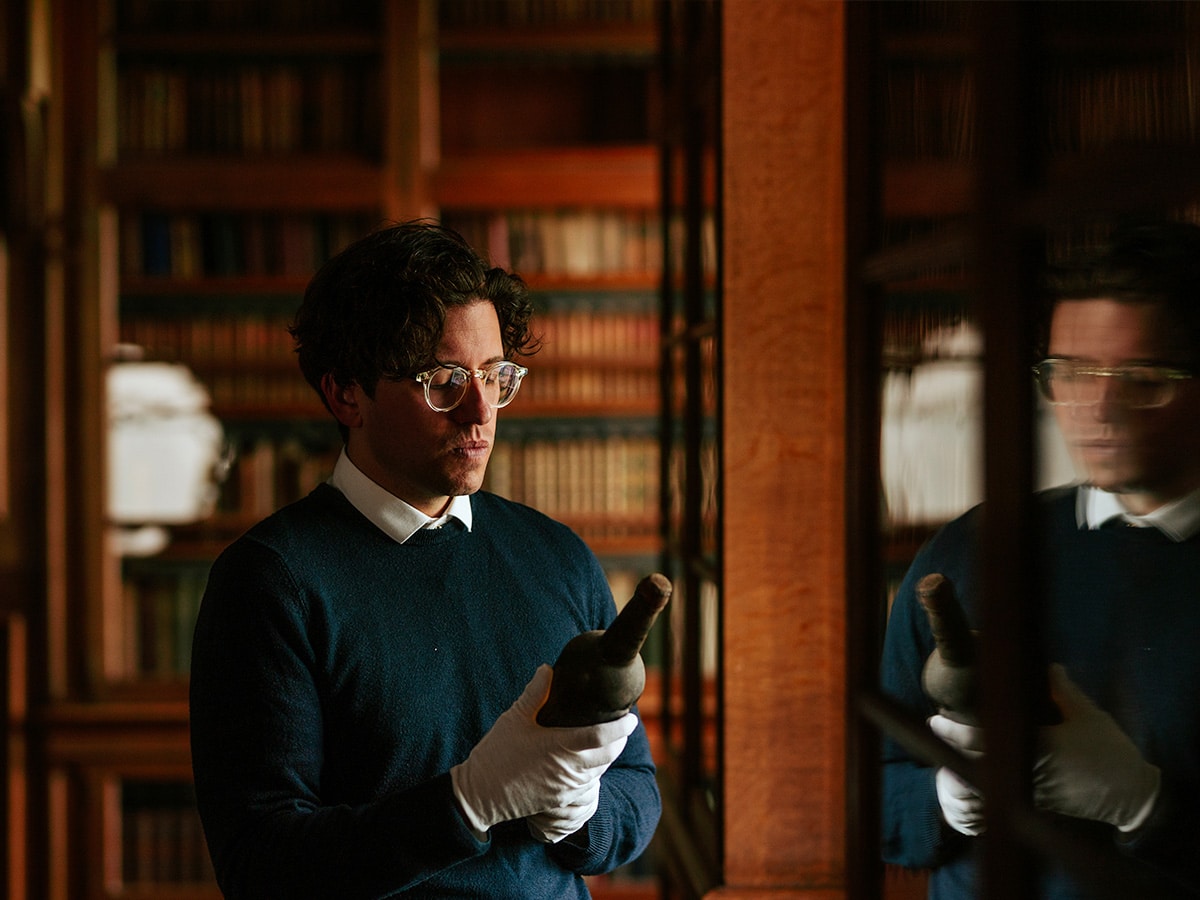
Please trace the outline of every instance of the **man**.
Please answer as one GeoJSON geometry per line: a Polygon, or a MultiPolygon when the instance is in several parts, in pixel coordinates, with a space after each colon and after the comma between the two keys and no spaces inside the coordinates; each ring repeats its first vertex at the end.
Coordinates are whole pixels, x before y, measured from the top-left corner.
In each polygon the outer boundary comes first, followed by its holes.
{"type": "MultiPolygon", "coordinates": [[[[1137,897],[1192,896],[1200,881],[1200,570],[1200,227],[1168,223],[1119,228],[1104,249],[1053,277],[1046,357],[1034,370],[1084,481],[1040,495],[1038,504],[1045,600],[1041,620],[1052,695],[1063,721],[1039,728],[1033,802],[1061,824],[1114,846],[1142,885],[1137,897]]],[[[987,798],[948,769],[928,768],[888,740],[884,760],[884,857],[895,864],[930,869],[930,898],[979,897],[976,870],[980,842],[987,841],[987,798]]],[[[987,751],[982,729],[939,715],[920,687],[921,669],[934,646],[925,614],[914,597],[915,585],[926,573],[939,572],[951,580],[974,628],[981,625],[974,605],[980,591],[974,556],[981,516],[978,507],[945,527],[919,552],[894,601],[886,635],[882,671],[883,689],[926,717],[934,733],[969,756],[987,751]]],[[[1065,868],[1048,864],[1040,875],[1042,899],[1097,896],[1065,868]]]]}
{"type": "Polygon", "coordinates": [[[526,370],[511,359],[533,351],[528,292],[518,277],[484,265],[455,232],[419,221],[386,228],[350,246],[315,274],[292,329],[302,371],[337,421],[346,444],[329,482],[255,526],[226,550],[213,567],[195,631],[191,685],[192,754],[198,804],[219,884],[228,898],[375,898],[408,893],[418,897],[587,898],[583,875],[604,872],[635,858],[646,848],[661,813],[647,738],[634,713],[602,726],[543,728],[534,719],[550,688],[552,662],[570,637],[611,624],[616,609],[598,561],[571,531],[530,509],[479,490],[495,440],[497,412],[514,398],[526,370]]]}

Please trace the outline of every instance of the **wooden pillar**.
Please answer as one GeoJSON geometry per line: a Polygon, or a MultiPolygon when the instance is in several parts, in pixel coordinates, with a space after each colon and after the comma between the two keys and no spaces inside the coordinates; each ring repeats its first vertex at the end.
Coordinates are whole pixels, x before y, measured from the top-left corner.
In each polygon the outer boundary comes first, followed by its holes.
{"type": "Polygon", "coordinates": [[[844,616],[844,146],[843,5],[822,0],[734,0],[723,5],[724,401],[724,644],[724,883],[722,898],[845,897],[844,616]]]}

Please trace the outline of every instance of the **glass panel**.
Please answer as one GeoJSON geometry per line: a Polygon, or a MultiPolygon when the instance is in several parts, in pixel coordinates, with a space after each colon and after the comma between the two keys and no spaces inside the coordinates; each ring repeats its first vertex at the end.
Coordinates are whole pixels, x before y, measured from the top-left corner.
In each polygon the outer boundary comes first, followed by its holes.
{"type": "Polygon", "coordinates": [[[717,167],[718,4],[674,1],[667,5],[666,56],[667,147],[664,153],[666,198],[664,235],[667,263],[663,281],[665,494],[665,556],[662,569],[676,584],[668,621],[664,699],[667,751],[662,767],[664,783],[682,819],[682,834],[668,824],[666,842],[685,845],[689,868],[701,863],[711,874],[719,864],[720,786],[720,712],[717,704],[721,638],[721,526],[719,254],[717,167]]]}
{"type": "MultiPolygon", "coordinates": [[[[1189,662],[1169,676],[1157,666],[1188,614],[1164,599],[1179,594],[1173,565],[1190,552],[1149,529],[1091,530],[1077,526],[1077,491],[1042,492],[1080,479],[1121,488],[1104,498],[1117,510],[1139,498],[1141,480],[1116,477],[1154,408],[1129,412],[1150,394],[1109,391],[1104,412],[1051,408],[1036,394],[1029,365],[1048,352],[1097,362],[1102,389],[1117,384],[1113,368],[1129,362],[1196,360],[1197,351],[1179,327],[1141,330],[1144,306],[1120,304],[1121,327],[1105,332],[1087,310],[1096,296],[1129,296],[1125,286],[1088,287],[1055,313],[1048,348],[1041,327],[1044,300],[1063,290],[1045,282],[1046,267],[1100,242],[1123,220],[1165,217],[1195,221],[1196,132],[1190,95],[1197,7],[1193,4],[1037,4],[978,13],[1008,30],[1010,50],[967,51],[977,4],[880,3],[871,26],[884,28],[874,61],[887,86],[871,98],[868,133],[882,136],[886,159],[876,172],[881,190],[859,210],[866,254],[852,325],[850,416],[878,401],[878,418],[850,434],[869,449],[878,424],[878,465],[852,469],[851,480],[878,479],[878,504],[852,508],[851,565],[878,565],[880,579],[850,573],[852,612],[851,663],[866,670],[875,664],[878,627],[892,617],[881,660],[885,697],[868,689],[862,706],[884,733],[883,828],[887,861],[921,869],[945,863],[921,854],[922,840],[987,827],[991,867],[981,868],[983,896],[1030,896],[1047,871],[1115,896],[1159,896],[1164,888],[1145,861],[1113,850],[1113,817],[1128,819],[1128,810],[1074,802],[1127,788],[1154,764],[1169,784],[1191,779],[1197,739],[1191,727],[1164,736],[1190,701],[1152,687],[1171,677],[1193,680],[1189,662]],[[976,677],[972,706],[988,730],[987,752],[967,769],[925,725],[925,717],[959,703],[935,692],[925,667],[953,651],[948,618],[960,607],[965,618],[958,640],[976,656],[956,669],[976,677]],[[907,811],[919,807],[911,773],[955,765],[990,792],[977,810],[970,789],[934,798],[946,821],[925,832],[907,811]],[[1100,468],[1077,469],[1063,440],[1091,414],[1114,439],[1100,468]],[[1103,755],[1100,734],[1125,748],[1119,775],[1104,779],[1103,793],[1082,774],[1103,755]],[[929,592],[949,604],[945,612],[923,608],[916,578],[930,571],[949,577],[952,594],[929,592]],[[1167,548],[1158,566],[1147,567],[1143,539],[1167,548]],[[987,506],[964,527],[952,521],[985,498],[987,506]],[[1034,808],[1065,814],[1076,828],[1028,813],[1034,808]],[[955,185],[973,169],[978,191],[959,194],[955,185]],[[1085,718],[1099,728],[1087,741],[1072,741],[1085,718]],[[1004,119],[995,112],[1016,97],[1022,112],[1004,119]],[[993,197],[996,181],[1026,195],[993,197]],[[980,148],[977,131],[1009,146],[980,148]],[[1069,334],[1058,329],[1067,314],[1079,317],[1069,334]],[[1048,664],[1063,664],[1066,683],[1048,664]],[[1091,827],[1099,840],[1078,840],[1091,827]]],[[[1160,286],[1171,272],[1170,255],[1154,250],[1153,282],[1160,286]]],[[[1182,429],[1153,454],[1156,466],[1170,466],[1182,429]]],[[[875,842],[874,808],[861,816],[864,840],[875,842]]],[[[1177,864],[1172,876],[1195,889],[1195,873],[1177,864]]],[[[1140,812],[1150,792],[1130,788],[1140,812]]],[[[850,489],[869,502],[876,485],[850,489]]],[[[1146,296],[1145,276],[1131,291],[1146,296]]]]}

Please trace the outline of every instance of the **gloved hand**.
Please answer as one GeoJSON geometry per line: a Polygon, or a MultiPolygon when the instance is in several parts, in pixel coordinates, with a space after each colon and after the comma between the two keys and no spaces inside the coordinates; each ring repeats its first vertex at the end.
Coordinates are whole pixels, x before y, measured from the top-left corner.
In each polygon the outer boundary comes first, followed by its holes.
{"type": "Polygon", "coordinates": [[[620,719],[599,725],[565,728],[547,728],[536,723],[536,714],[547,698],[552,677],[551,666],[541,665],[516,702],[501,715],[464,761],[450,771],[454,792],[469,824],[481,840],[488,830],[498,823],[571,806],[598,794],[598,780],[624,749],[627,739],[637,725],[637,716],[631,713],[620,719]]]}
{"type": "Polygon", "coordinates": [[[565,806],[538,813],[526,819],[530,833],[538,840],[544,843],[556,843],[582,828],[595,813],[599,803],[600,781],[598,777],[580,798],[565,806]]]}
{"type": "Polygon", "coordinates": [[[1149,814],[1158,796],[1161,774],[1158,768],[1144,760],[1134,743],[1122,731],[1110,715],[1099,708],[1069,678],[1061,665],[1053,665],[1050,671],[1051,694],[1063,714],[1063,723],[1039,730],[1040,750],[1034,769],[1034,802],[1039,808],[1073,817],[1106,822],[1126,831],[1136,828],[1149,814]]]}
{"type": "MultiPolygon", "coordinates": [[[[986,831],[983,797],[979,792],[950,769],[941,766],[935,774],[935,789],[943,817],[952,828],[965,835],[976,836],[986,831]]],[[[976,759],[984,754],[983,733],[981,728],[955,721],[941,715],[935,715],[927,721],[934,734],[966,756],[976,759]]]]}

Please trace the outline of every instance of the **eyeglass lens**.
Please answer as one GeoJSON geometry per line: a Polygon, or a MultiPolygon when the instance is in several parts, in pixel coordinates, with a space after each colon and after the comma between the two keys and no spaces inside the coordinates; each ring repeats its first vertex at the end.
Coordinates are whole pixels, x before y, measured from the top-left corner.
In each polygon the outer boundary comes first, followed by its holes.
{"type": "Polygon", "coordinates": [[[1105,368],[1077,366],[1057,362],[1043,364],[1039,369],[1039,380],[1048,399],[1055,403],[1073,405],[1096,405],[1107,396],[1112,400],[1130,408],[1152,408],[1165,405],[1173,397],[1174,381],[1164,373],[1152,367],[1105,368]]]}
{"type": "MultiPolygon", "coordinates": [[[[435,370],[427,381],[428,396],[431,404],[437,409],[443,411],[451,409],[458,405],[465,396],[474,373],[460,367],[443,367],[435,370]]],[[[481,380],[485,400],[493,407],[504,407],[515,395],[521,380],[518,367],[511,363],[500,363],[483,370],[481,380]]]]}

